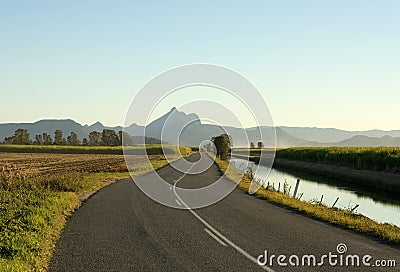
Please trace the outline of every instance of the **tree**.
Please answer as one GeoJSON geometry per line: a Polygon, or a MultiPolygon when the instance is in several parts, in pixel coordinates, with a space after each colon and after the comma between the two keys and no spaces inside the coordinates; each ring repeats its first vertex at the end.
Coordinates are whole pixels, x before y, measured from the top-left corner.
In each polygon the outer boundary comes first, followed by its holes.
{"type": "Polygon", "coordinates": [[[24,145],[25,144],[30,144],[31,142],[29,133],[27,129],[22,129],[20,128],[16,130],[14,136],[14,144],[24,145]]]}
{"type": "Polygon", "coordinates": [[[119,131],[118,134],[119,145],[126,145],[124,146],[133,145],[134,143],[133,139],[127,132],[121,131],[119,131]]]}
{"type": "Polygon", "coordinates": [[[88,145],[93,146],[99,146],[101,143],[101,135],[103,135],[99,132],[97,131],[93,131],[89,133],[89,138],[88,145]]]}
{"type": "Polygon", "coordinates": [[[50,145],[54,142],[53,141],[50,135],[46,133],[44,133],[42,134],[43,144],[46,145],[50,145]]]}
{"type": "Polygon", "coordinates": [[[222,134],[219,136],[211,138],[217,150],[217,156],[218,156],[223,160],[227,160],[229,155],[230,149],[232,145],[232,138],[227,134],[222,134]]]}
{"type": "Polygon", "coordinates": [[[259,141],[257,144],[258,148],[261,148],[259,149],[264,148],[264,146],[263,142],[259,141]]]}
{"type": "Polygon", "coordinates": [[[207,150],[205,151],[211,152],[212,151],[212,147],[211,143],[208,143],[203,147],[207,150]]]}
{"type": "Polygon", "coordinates": [[[15,142],[15,137],[13,136],[9,136],[11,137],[5,137],[4,141],[2,142],[5,144],[14,144],[15,142]]]}
{"type": "Polygon", "coordinates": [[[255,148],[255,145],[252,141],[250,144],[250,148],[253,149],[255,148]]]}
{"type": "Polygon", "coordinates": [[[88,138],[83,138],[82,143],[82,145],[87,146],[89,143],[87,139],[88,138]]]}
{"type": "Polygon", "coordinates": [[[76,133],[75,132],[71,132],[70,136],[67,137],[67,144],[70,145],[75,146],[80,145],[80,142],[76,133]]]}
{"type": "Polygon", "coordinates": [[[63,144],[65,140],[63,137],[63,131],[61,130],[56,130],[55,133],[54,140],[54,144],[57,145],[63,145],[63,144]]]}
{"type": "Polygon", "coordinates": [[[115,146],[119,145],[119,139],[117,133],[113,130],[107,129],[103,129],[103,131],[101,135],[101,145],[108,146],[115,146]]]}
{"type": "Polygon", "coordinates": [[[41,134],[39,134],[35,136],[35,139],[34,144],[37,145],[43,145],[43,138],[41,134]]]}

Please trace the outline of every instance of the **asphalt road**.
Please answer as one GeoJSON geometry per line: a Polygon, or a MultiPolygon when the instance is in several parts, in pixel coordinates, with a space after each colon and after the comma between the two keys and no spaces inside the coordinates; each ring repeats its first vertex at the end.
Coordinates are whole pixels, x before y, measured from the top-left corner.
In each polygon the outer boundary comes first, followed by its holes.
{"type": "MultiPolygon", "coordinates": [[[[213,205],[198,209],[177,209],[164,206],[147,197],[132,180],[125,180],[111,185],[101,190],[93,196],[70,217],[59,241],[50,264],[50,271],[400,271],[400,250],[351,232],[306,217],[289,210],[276,206],[236,189],[227,197],[213,205]],[[277,261],[277,257],[273,257],[273,265],[261,266],[257,264],[257,259],[266,249],[268,253],[268,260],[273,255],[285,255],[287,259],[281,261],[289,266],[280,266],[277,261]],[[324,266],[308,266],[308,257],[304,257],[305,265],[301,266],[304,255],[315,255],[317,265],[321,260],[321,255],[333,255],[331,261],[337,260],[338,264],[334,266],[329,265],[329,257],[324,258],[324,266]],[[359,255],[361,267],[345,266],[347,255],[359,255]],[[389,267],[381,268],[374,266],[376,260],[396,260],[397,268],[389,267]],[[347,252],[342,254],[337,253],[337,245],[341,243],[347,245],[347,252]],[[371,255],[370,267],[362,265],[362,259],[364,255],[371,255]],[[289,263],[289,257],[293,264],[297,258],[290,255],[298,255],[300,266],[294,266],[289,263]],[[344,260],[341,267],[340,259],[344,260]]],[[[212,165],[205,173],[194,175],[190,174],[184,175],[170,166],[159,169],[158,174],[171,184],[171,193],[182,207],[190,201],[181,196],[174,186],[185,188],[199,188],[211,184],[221,176],[216,166],[212,165]]],[[[155,173],[139,177],[138,182],[152,182],[155,178],[155,173]]],[[[199,159],[196,153],[188,159],[193,162],[199,159]]],[[[223,179],[217,182],[228,183],[231,181],[223,179]]]]}

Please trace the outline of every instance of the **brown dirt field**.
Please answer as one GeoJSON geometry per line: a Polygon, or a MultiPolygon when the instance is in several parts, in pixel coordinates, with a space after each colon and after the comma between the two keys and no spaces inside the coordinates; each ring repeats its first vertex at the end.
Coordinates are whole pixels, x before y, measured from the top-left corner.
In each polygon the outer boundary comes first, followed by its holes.
{"type": "MultiPolygon", "coordinates": [[[[10,177],[20,177],[24,178],[29,176],[46,175],[59,173],[63,173],[67,171],[92,173],[101,172],[126,172],[127,169],[123,155],[81,154],[63,154],[29,153],[0,153],[0,173],[10,177]]],[[[131,155],[134,164],[147,161],[146,160],[145,156],[131,155]]],[[[151,156],[150,159],[159,159],[160,156],[151,156]]]]}

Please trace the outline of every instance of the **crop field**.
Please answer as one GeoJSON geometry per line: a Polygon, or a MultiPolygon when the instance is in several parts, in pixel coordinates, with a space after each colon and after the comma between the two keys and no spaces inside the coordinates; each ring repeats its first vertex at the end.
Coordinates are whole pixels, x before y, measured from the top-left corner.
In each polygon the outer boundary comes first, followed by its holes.
{"type": "MultiPolygon", "coordinates": [[[[0,153],[0,271],[46,271],[54,246],[69,215],[80,206],[82,200],[94,192],[116,180],[129,178],[129,173],[123,155],[81,154],[56,154],[34,153],[0,153]]],[[[130,165],[129,170],[135,174],[142,174],[154,168],[160,167],[168,163],[164,155],[155,155],[149,156],[151,166],[144,155],[131,155],[128,159],[130,165]]],[[[177,155],[172,155],[168,158],[177,158],[177,155]]]]}
{"type": "MultiPolygon", "coordinates": [[[[276,158],[286,159],[314,163],[322,163],[347,167],[358,170],[362,170],[385,171],[395,173],[400,173],[400,147],[293,147],[291,148],[284,148],[276,149],[275,154],[276,158]]],[[[250,149],[240,148],[238,149],[233,149],[232,153],[240,157],[246,155],[251,158],[258,157],[260,156],[260,149],[256,148],[250,149]]],[[[273,154],[273,151],[264,148],[265,155],[273,154]]]]}
{"type": "Polygon", "coordinates": [[[304,147],[298,148],[277,149],[275,157],[280,158],[316,163],[326,163],[340,166],[344,166],[355,169],[362,170],[386,171],[396,173],[400,173],[400,147],[316,147],[312,148],[304,147]]]}
{"type": "Polygon", "coordinates": [[[126,146],[123,148],[120,146],[72,146],[50,145],[0,145],[0,152],[27,153],[41,153],[64,154],[107,154],[122,155],[124,151],[125,154],[134,155],[158,155],[162,154],[169,155],[181,153],[181,154],[186,155],[192,151],[189,147],[180,146],[179,149],[177,146],[164,144],[165,145],[155,144],[143,145],[126,146]]]}
{"type": "Polygon", "coordinates": [[[90,173],[97,172],[120,172],[127,171],[123,156],[119,155],[95,155],[83,154],[79,155],[75,154],[41,154],[9,153],[0,153],[0,165],[1,173],[9,178],[18,177],[24,178],[32,176],[45,175],[71,171],[78,172],[86,172],[90,173]]]}
{"type": "MultiPolygon", "coordinates": [[[[80,173],[98,173],[105,172],[109,173],[124,172],[128,171],[123,155],[75,154],[52,154],[22,153],[0,153],[0,177],[11,179],[16,178],[23,179],[30,177],[46,176],[71,172],[80,173]]],[[[127,158],[130,171],[141,171],[147,160],[145,156],[135,155],[128,155],[127,158]]],[[[166,159],[163,155],[153,155],[148,157],[151,162],[154,162],[166,159]]],[[[175,156],[167,156],[173,158],[175,156]]]]}

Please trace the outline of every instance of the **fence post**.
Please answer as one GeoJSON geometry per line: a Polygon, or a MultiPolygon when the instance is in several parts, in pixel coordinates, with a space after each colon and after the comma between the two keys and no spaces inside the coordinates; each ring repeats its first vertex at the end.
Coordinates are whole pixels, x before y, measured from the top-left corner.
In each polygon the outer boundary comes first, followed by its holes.
{"type": "Polygon", "coordinates": [[[294,192],[293,197],[294,198],[296,198],[296,196],[298,189],[300,181],[300,179],[297,179],[297,180],[294,192]]]}
{"type": "Polygon", "coordinates": [[[339,197],[337,197],[332,206],[332,209],[334,207],[339,199],[339,197]]]}
{"type": "Polygon", "coordinates": [[[321,195],[321,198],[319,204],[322,204],[323,199],[323,195],[321,195]]]}
{"type": "Polygon", "coordinates": [[[359,204],[355,205],[351,210],[351,212],[352,212],[359,207],[359,204]]]}

